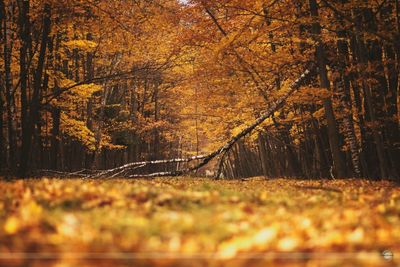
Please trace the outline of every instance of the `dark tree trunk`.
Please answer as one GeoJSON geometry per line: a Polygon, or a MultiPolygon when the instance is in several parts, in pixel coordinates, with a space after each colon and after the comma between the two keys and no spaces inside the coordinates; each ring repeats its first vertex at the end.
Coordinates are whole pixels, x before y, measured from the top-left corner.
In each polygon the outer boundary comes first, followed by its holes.
{"type": "Polygon", "coordinates": [[[60,117],[61,113],[60,109],[54,107],[51,113],[52,115],[52,129],[51,134],[52,132],[51,143],[51,168],[55,170],[58,168],[59,148],[60,128],[60,117]]]}
{"type": "MultiPolygon", "coordinates": [[[[327,121],[328,129],[328,135],[330,147],[332,155],[334,170],[337,177],[346,177],[346,171],[342,156],[340,149],[339,135],[336,123],[332,102],[330,98],[323,99],[323,104],[327,121]]],[[[318,41],[316,52],[316,57],[318,65],[319,71],[320,83],[321,87],[325,88],[329,90],[330,88],[326,66],[326,58],[324,50],[324,45],[320,39],[321,31],[321,27],[319,22],[314,22],[312,26],[312,32],[315,36],[318,41]]],[[[318,20],[318,8],[316,0],[309,0],[310,10],[311,16],[314,20],[318,20]]]]}
{"type": "MultiPolygon", "coordinates": [[[[363,86],[366,109],[366,120],[369,122],[374,124],[371,128],[373,141],[375,148],[379,169],[379,173],[378,177],[382,179],[390,176],[387,163],[387,159],[385,150],[383,137],[379,132],[384,115],[383,110],[383,92],[387,91],[387,85],[384,77],[382,77],[383,74],[376,73],[379,69],[383,72],[381,58],[382,60],[382,52],[376,40],[371,40],[366,45],[362,36],[358,33],[357,40],[358,58],[360,63],[362,64],[361,71],[362,77],[368,80],[375,79],[379,84],[368,84],[363,81],[363,86]],[[372,64],[377,68],[374,75],[367,72],[368,64],[372,64]]],[[[372,10],[368,9],[354,11],[357,16],[356,25],[356,31],[357,33],[361,32],[361,29],[366,28],[372,32],[376,32],[376,25],[371,15],[372,10]]],[[[367,145],[371,148],[371,143],[367,145]]],[[[370,162],[376,163],[375,162],[370,160],[370,162]]]]}
{"type": "MultiPolygon", "coordinates": [[[[27,123],[25,131],[23,133],[23,146],[21,156],[20,176],[25,177],[29,170],[29,160],[31,152],[32,143],[32,139],[34,131],[35,124],[40,118],[40,93],[42,88],[44,67],[45,69],[46,52],[49,38],[51,22],[51,10],[49,4],[45,4],[44,8],[44,12],[42,32],[40,50],[38,59],[38,63],[35,71],[33,89],[32,96],[29,107],[29,120],[27,123]]],[[[26,14],[25,18],[28,19],[26,14]]]]}
{"type": "Polygon", "coordinates": [[[10,38],[9,27],[10,27],[7,22],[8,17],[11,16],[10,10],[7,9],[3,3],[4,9],[3,8],[4,18],[3,32],[4,42],[4,51],[3,58],[4,56],[5,76],[5,91],[7,106],[7,117],[8,139],[8,148],[9,162],[9,166],[12,172],[15,173],[17,166],[17,152],[16,131],[15,108],[15,100],[13,92],[12,83],[11,69],[12,53],[12,41],[8,39],[10,38]]]}
{"type": "MultiPolygon", "coordinates": [[[[391,156],[392,169],[392,173],[394,173],[398,176],[400,173],[400,132],[399,128],[398,107],[397,98],[398,100],[399,82],[399,66],[396,66],[395,62],[396,58],[393,47],[387,45],[386,50],[386,55],[388,59],[387,70],[388,68],[388,74],[389,90],[388,94],[386,98],[387,112],[387,116],[386,131],[388,136],[387,140],[391,156]]],[[[400,57],[398,54],[397,57],[400,57]]]]}
{"type": "MultiPolygon", "coordinates": [[[[340,29],[338,33],[338,39],[337,44],[338,56],[336,66],[336,76],[335,82],[339,96],[340,100],[341,108],[343,108],[343,121],[345,141],[349,148],[354,173],[356,177],[361,177],[361,169],[360,160],[359,149],[354,127],[352,105],[351,101],[350,88],[350,83],[349,76],[346,72],[346,67],[349,63],[348,47],[347,38],[347,34],[344,29],[340,29]]],[[[341,21],[338,17],[338,21],[341,22],[341,21]]]]}
{"type": "MultiPolygon", "coordinates": [[[[94,77],[94,65],[93,60],[94,56],[93,52],[88,52],[86,56],[86,72],[85,79],[88,80],[92,80],[94,77]]],[[[90,97],[88,101],[87,107],[87,111],[86,126],[87,126],[89,130],[94,131],[93,111],[94,105],[94,98],[90,97]]],[[[85,151],[85,168],[88,169],[92,168],[94,163],[94,153],[90,151],[85,151]]],[[[92,34],[89,33],[87,36],[87,40],[91,41],[93,38],[92,34]]]]}
{"type": "MultiPolygon", "coordinates": [[[[3,130],[4,126],[4,116],[3,112],[4,108],[4,102],[3,95],[5,95],[5,86],[4,82],[1,77],[0,80],[0,172],[6,165],[6,158],[5,153],[6,149],[5,144],[6,144],[3,130]]],[[[6,29],[6,14],[5,5],[3,0],[0,0],[0,37],[1,43],[5,46],[6,41],[5,37],[6,29]]]]}
{"type": "Polygon", "coordinates": [[[31,140],[30,129],[30,120],[28,117],[29,108],[28,91],[28,71],[29,71],[27,63],[28,51],[30,44],[31,39],[30,36],[29,1],[18,0],[19,12],[19,30],[21,42],[20,53],[20,77],[21,99],[21,116],[22,138],[21,156],[20,161],[19,175],[22,177],[26,175],[27,170],[28,166],[29,154],[31,140]]]}

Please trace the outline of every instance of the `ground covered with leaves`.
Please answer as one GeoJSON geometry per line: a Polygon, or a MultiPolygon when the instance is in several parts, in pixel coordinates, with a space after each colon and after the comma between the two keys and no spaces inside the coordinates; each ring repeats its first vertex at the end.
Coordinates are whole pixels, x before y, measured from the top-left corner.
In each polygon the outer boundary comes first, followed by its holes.
{"type": "Polygon", "coordinates": [[[289,266],[318,266],[322,261],[333,266],[353,265],[359,263],[373,265],[395,265],[400,255],[400,188],[387,181],[374,182],[362,180],[307,181],[297,180],[255,178],[235,181],[218,181],[196,178],[162,178],[150,180],[103,179],[99,180],[67,179],[36,179],[13,181],[0,180],[0,265],[38,265],[76,266],[78,260],[81,267],[93,264],[97,266],[120,265],[147,266],[151,264],[161,266],[262,266],[266,263],[289,266]],[[394,254],[393,260],[384,260],[381,254],[386,249],[394,254]]]}

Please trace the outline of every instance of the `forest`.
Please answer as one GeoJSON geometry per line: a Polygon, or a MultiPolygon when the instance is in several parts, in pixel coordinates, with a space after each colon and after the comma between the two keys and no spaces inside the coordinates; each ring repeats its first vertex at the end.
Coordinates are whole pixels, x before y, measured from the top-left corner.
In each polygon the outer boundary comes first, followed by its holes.
{"type": "MultiPolygon", "coordinates": [[[[400,186],[400,99],[399,95],[400,45],[400,4],[397,0],[65,0],[0,0],[0,242],[0,260],[15,260],[10,252],[42,252],[67,253],[76,246],[87,252],[133,252],[215,253],[222,258],[233,258],[242,252],[257,251],[299,252],[360,251],[400,251],[400,186]],[[212,227],[202,216],[224,215],[223,209],[231,210],[229,221],[217,222],[212,232],[205,231],[212,227]],[[286,212],[291,218],[285,228],[277,222],[286,212]],[[108,225],[101,216],[116,218],[116,225],[108,225]],[[329,219],[317,214],[326,208],[332,224],[325,225],[329,219]],[[79,231],[87,233],[91,239],[80,239],[79,231]],[[212,248],[208,250],[204,240],[210,240],[212,248]],[[296,201],[308,203],[304,208],[296,201]],[[193,221],[201,221],[200,225],[193,226],[193,221]],[[246,222],[246,214],[254,220],[246,222]],[[176,235],[162,235],[176,231],[176,235]]],[[[24,266],[34,258],[21,255],[13,264],[24,266]]],[[[151,263],[169,265],[164,253],[151,263]]]]}

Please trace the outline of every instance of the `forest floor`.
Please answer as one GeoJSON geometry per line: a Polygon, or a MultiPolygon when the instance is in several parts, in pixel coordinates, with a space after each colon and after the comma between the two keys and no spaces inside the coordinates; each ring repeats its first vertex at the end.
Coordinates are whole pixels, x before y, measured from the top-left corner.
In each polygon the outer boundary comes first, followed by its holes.
{"type": "Polygon", "coordinates": [[[200,178],[163,178],[148,180],[103,179],[99,180],[67,179],[34,179],[14,181],[0,180],[0,266],[139,266],[262,266],[268,265],[285,266],[349,266],[361,265],[376,266],[394,266],[400,262],[400,188],[387,181],[374,182],[363,180],[332,180],[328,181],[283,179],[267,180],[261,177],[235,181],[218,181],[200,178]],[[385,260],[381,254],[386,250],[393,252],[393,259],[385,260]]]}

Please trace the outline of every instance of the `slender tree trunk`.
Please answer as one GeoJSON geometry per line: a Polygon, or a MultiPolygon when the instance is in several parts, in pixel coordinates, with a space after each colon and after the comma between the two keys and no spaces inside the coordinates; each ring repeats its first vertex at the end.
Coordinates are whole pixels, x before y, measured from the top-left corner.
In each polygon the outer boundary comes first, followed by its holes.
{"type": "MultiPolygon", "coordinates": [[[[44,139],[42,136],[42,129],[44,125],[44,121],[42,116],[43,114],[44,113],[39,110],[37,112],[37,118],[34,124],[34,127],[35,127],[36,124],[36,129],[34,128],[34,143],[37,148],[33,155],[36,160],[35,159],[36,166],[34,167],[42,169],[44,168],[45,161],[44,154],[44,139]]],[[[49,76],[46,72],[46,74],[44,74],[42,89],[40,92],[39,97],[39,102],[41,98],[42,100],[43,95],[47,95],[49,80],[49,76]]]]}
{"type": "MultiPolygon", "coordinates": [[[[160,134],[158,129],[156,127],[153,131],[153,159],[158,160],[156,159],[160,159],[160,134]]],[[[157,122],[159,121],[159,94],[158,89],[159,91],[158,84],[155,84],[154,89],[154,114],[154,121],[157,122]]]]}
{"type": "Polygon", "coordinates": [[[9,166],[12,172],[15,173],[17,167],[16,150],[17,152],[16,131],[15,108],[15,100],[13,92],[12,83],[11,69],[12,57],[12,47],[13,43],[10,37],[9,26],[7,22],[11,16],[10,10],[3,4],[4,8],[3,13],[4,13],[3,24],[4,47],[4,51],[3,56],[4,56],[5,78],[5,90],[7,106],[7,117],[8,139],[8,148],[9,162],[9,166]]]}
{"type": "MultiPolygon", "coordinates": [[[[35,124],[40,118],[40,94],[42,87],[44,67],[45,67],[46,53],[50,31],[51,17],[50,4],[45,4],[44,9],[44,15],[43,22],[41,43],[37,66],[35,71],[33,89],[31,101],[27,103],[26,93],[24,97],[24,106],[29,103],[29,114],[26,114],[26,108],[24,114],[25,120],[23,130],[23,140],[21,157],[20,174],[21,177],[25,177],[29,170],[29,162],[31,151],[33,133],[34,135],[35,124]]],[[[27,32],[25,32],[23,37],[24,41],[21,57],[21,73],[23,72],[21,79],[26,79],[28,74],[28,69],[26,65],[26,56],[27,42],[25,42],[27,32]]],[[[23,2],[24,6],[21,17],[21,27],[27,27],[28,22],[29,20],[27,11],[26,2],[23,2]]]]}
{"type": "Polygon", "coordinates": [[[6,151],[5,146],[5,141],[3,129],[4,129],[4,117],[3,110],[4,108],[3,91],[4,86],[2,81],[0,79],[0,173],[6,165],[6,161],[5,152],[6,151]]]}
{"type": "MultiPolygon", "coordinates": [[[[5,87],[5,85],[2,77],[0,77],[0,171],[6,166],[6,162],[5,151],[6,151],[5,144],[5,138],[3,130],[4,126],[4,116],[3,112],[4,108],[4,103],[3,94],[4,96],[6,92],[5,87]]],[[[6,16],[5,11],[6,13],[5,5],[3,0],[0,0],[0,39],[1,43],[5,46],[6,41],[5,36],[6,31],[5,26],[7,25],[6,22],[6,16]]]]}
{"type": "Polygon", "coordinates": [[[51,134],[52,132],[51,143],[51,168],[55,170],[58,168],[59,148],[60,128],[60,117],[61,113],[60,109],[56,108],[53,108],[51,113],[52,115],[52,127],[51,134]]]}
{"type": "MultiPolygon", "coordinates": [[[[364,97],[365,98],[366,114],[367,121],[371,122],[375,125],[371,128],[373,140],[375,144],[377,158],[379,165],[379,178],[389,178],[388,168],[385,155],[384,142],[382,136],[378,131],[377,126],[379,123],[379,119],[382,115],[383,99],[378,85],[369,86],[366,82],[363,81],[364,97]],[[377,95],[374,96],[375,92],[377,95]]],[[[361,63],[360,71],[362,76],[365,80],[369,80],[374,77],[367,73],[367,68],[369,64],[379,64],[379,53],[376,41],[371,41],[368,49],[361,34],[361,29],[364,28],[362,18],[369,19],[365,21],[368,23],[367,28],[373,32],[376,28],[371,16],[371,10],[355,10],[354,12],[357,17],[356,22],[356,38],[359,63],[361,63]]],[[[385,88],[380,88],[383,90],[388,90],[385,88]]],[[[379,82],[380,77],[377,77],[379,82]]]]}
{"type": "Polygon", "coordinates": [[[21,99],[21,117],[22,139],[22,145],[21,149],[19,175],[22,177],[26,175],[28,165],[31,139],[30,130],[30,120],[28,117],[29,108],[28,91],[28,68],[27,63],[28,51],[30,43],[29,1],[20,0],[18,1],[19,13],[19,29],[21,42],[20,53],[20,77],[21,99]]]}
{"type": "MultiPolygon", "coordinates": [[[[395,65],[396,57],[393,47],[387,45],[386,52],[388,60],[387,68],[388,70],[389,92],[386,98],[387,107],[387,120],[386,127],[388,135],[388,143],[390,151],[393,171],[392,172],[397,174],[397,177],[400,173],[400,139],[399,120],[398,115],[399,115],[397,99],[398,99],[399,81],[399,66],[395,65]]],[[[398,54],[397,57],[400,57],[398,54]]]]}
{"type": "MultiPolygon", "coordinates": [[[[367,163],[367,153],[370,149],[365,122],[365,115],[362,97],[361,85],[357,82],[360,76],[356,69],[350,73],[349,77],[351,85],[354,98],[354,103],[356,111],[356,117],[358,120],[358,126],[360,130],[360,161],[362,168],[363,176],[371,178],[370,168],[367,163]]],[[[352,31],[350,39],[350,49],[352,52],[352,60],[350,66],[356,66],[360,63],[358,44],[358,36],[352,31]]]]}
{"type": "Polygon", "coordinates": [[[353,120],[353,115],[350,92],[350,83],[348,75],[345,70],[346,66],[349,62],[348,49],[348,45],[346,40],[347,36],[345,30],[341,29],[338,33],[337,50],[338,48],[338,61],[336,64],[336,70],[337,72],[335,76],[336,77],[335,81],[337,88],[337,92],[340,98],[340,103],[343,109],[344,114],[343,117],[343,121],[345,140],[349,147],[354,173],[357,177],[361,177],[361,169],[359,152],[359,148],[356,137],[355,132],[353,120]]]}
{"type": "MultiPolygon", "coordinates": [[[[346,171],[342,156],[340,149],[339,135],[336,123],[332,102],[330,98],[323,99],[323,104],[327,121],[328,129],[328,135],[331,152],[332,154],[333,164],[336,176],[341,177],[346,177],[346,171]]],[[[311,17],[315,20],[312,26],[312,32],[318,40],[316,51],[316,57],[318,65],[319,71],[320,83],[321,87],[325,88],[329,90],[330,88],[326,66],[326,58],[324,50],[324,45],[320,39],[321,31],[321,27],[318,21],[318,8],[316,0],[309,0],[310,9],[311,17]]]]}
{"type": "MultiPolygon", "coordinates": [[[[86,80],[90,80],[94,78],[94,65],[93,61],[94,57],[94,53],[92,52],[88,52],[86,56],[86,73],[85,78],[86,80]]],[[[87,108],[87,115],[86,124],[87,128],[93,132],[94,132],[94,121],[93,116],[94,98],[90,97],[88,101],[87,108]]],[[[88,169],[92,168],[94,163],[94,156],[93,152],[89,151],[85,151],[85,168],[88,169]]],[[[91,41],[93,40],[93,36],[89,33],[87,36],[87,40],[91,41]]]]}
{"type": "Polygon", "coordinates": [[[258,136],[258,150],[259,152],[261,165],[263,173],[264,176],[268,176],[269,168],[268,163],[269,161],[267,157],[267,153],[265,145],[265,141],[261,132],[258,136]]]}
{"type": "Polygon", "coordinates": [[[107,91],[107,85],[104,85],[103,93],[102,94],[99,115],[99,119],[96,131],[95,132],[95,149],[93,153],[93,162],[91,168],[95,168],[97,166],[101,165],[100,161],[101,153],[101,146],[102,134],[104,122],[105,106],[106,108],[108,94],[107,91]]]}

